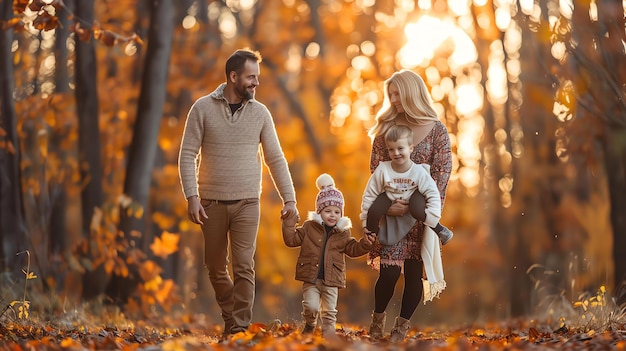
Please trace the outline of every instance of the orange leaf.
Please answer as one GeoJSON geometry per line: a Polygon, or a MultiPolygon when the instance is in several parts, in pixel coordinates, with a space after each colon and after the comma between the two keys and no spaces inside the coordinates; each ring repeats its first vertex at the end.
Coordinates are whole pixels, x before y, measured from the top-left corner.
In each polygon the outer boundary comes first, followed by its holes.
{"type": "Polygon", "coordinates": [[[13,12],[19,14],[23,13],[27,7],[29,3],[29,0],[14,0],[13,3],[13,12]]]}
{"type": "Polygon", "coordinates": [[[137,43],[137,44],[141,45],[145,44],[144,43],[140,36],[139,36],[135,33],[134,32],[130,39],[137,43]]]}
{"type": "Polygon", "coordinates": [[[140,271],[140,275],[142,279],[142,280],[146,281],[150,280],[159,275],[162,271],[162,269],[153,261],[149,260],[144,262],[141,266],[140,271]]]}
{"type": "Polygon", "coordinates": [[[52,16],[46,12],[36,17],[38,18],[33,21],[33,25],[36,29],[45,31],[55,29],[58,25],[58,19],[56,16],[52,16]]]}
{"type": "Polygon", "coordinates": [[[254,323],[249,326],[248,331],[255,334],[265,330],[266,329],[266,325],[261,323],[254,323]]]}
{"type": "Polygon", "coordinates": [[[69,337],[67,337],[61,341],[60,346],[65,349],[72,348],[78,348],[82,346],[78,342],[73,339],[69,337]]]}
{"type": "Polygon", "coordinates": [[[2,29],[5,30],[11,28],[15,30],[17,30],[24,27],[24,24],[20,18],[15,17],[3,22],[2,29]]]}
{"type": "Polygon", "coordinates": [[[73,29],[74,33],[78,36],[79,40],[84,41],[88,41],[90,40],[92,35],[92,31],[90,29],[84,28],[81,26],[79,22],[75,22],[73,29]]]}
{"type": "Polygon", "coordinates": [[[109,259],[105,261],[104,267],[105,271],[107,274],[111,274],[112,273],[114,268],[115,262],[113,259],[109,259]]]}
{"type": "Polygon", "coordinates": [[[534,328],[530,328],[529,333],[529,341],[534,342],[535,342],[539,339],[540,335],[540,333],[534,328]]]}
{"type": "Polygon", "coordinates": [[[162,281],[162,283],[159,289],[155,291],[155,297],[160,304],[163,305],[164,303],[173,292],[175,285],[173,281],[174,280],[169,279],[168,280],[162,281]]]}
{"type": "Polygon", "coordinates": [[[42,7],[46,5],[43,1],[39,0],[33,0],[28,7],[28,8],[34,12],[39,12],[42,8],[42,7]]]}
{"type": "Polygon", "coordinates": [[[105,45],[110,46],[114,46],[118,41],[118,39],[119,35],[113,32],[107,30],[103,30],[100,34],[99,38],[105,45]]]}
{"type": "Polygon", "coordinates": [[[155,236],[154,242],[150,246],[150,248],[154,254],[159,257],[165,258],[174,252],[178,251],[178,245],[180,238],[179,234],[175,234],[164,231],[160,238],[155,236]]]}

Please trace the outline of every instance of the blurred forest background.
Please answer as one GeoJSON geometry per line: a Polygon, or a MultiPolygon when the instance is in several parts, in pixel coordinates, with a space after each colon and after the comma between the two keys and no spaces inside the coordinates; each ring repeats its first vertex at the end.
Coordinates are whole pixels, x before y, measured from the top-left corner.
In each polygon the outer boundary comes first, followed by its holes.
{"type": "MultiPolygon", "coordinates": [[[[332,174],[346,199],[346,215],[353,219],[355,237],[362,235],[358,215],[362,191],[369,176],[370,140],[366,134],[383,99],[382,82],[398,69],[413,69],[426,80],[441,119],[449,129],[454,153],[454,166],[441,222],[456,233],[442,253],[448,287],[437,301],[419,307],[412,321],[417,325],[469,323],[525,316],[567,318],[583,295],[607,288],[608,294],[626,300],[621,283],[626,271],[626,74],[624,16],[626,3],[619,0],[222,0],[97,0],[0,0],[2,27],[0,42],[1,109],[0,140],[0,300],[4,306],[28,293],[31,308],[55,315],[81,310],[86,303],[114,303],[131,317],[157,317],[177,312],[199,314],[222,324],[203,263],[201,231],[188,220],[177,171],[177,156],[186,114],[194,100],[212,91],[224,78],[224,61],[235,50],[246,46],[263,54],[257,99],[270,107],[293,176],[301,215],[313,209],[317,190],[313,181],[322,171],[332,174]]],[[[257,255],[257,297],[254,320],[300,321],[301,285],[293,279],[297,252],[282,244],[279,215],[282,204],[265,171],[257,255]]],[[[339,322],[369,323],[376,275],[361,258],[348,262],[348,288],[340,292],[339,322]]],[[[389,312],[399,309],[400,286],[389,312]]]]}

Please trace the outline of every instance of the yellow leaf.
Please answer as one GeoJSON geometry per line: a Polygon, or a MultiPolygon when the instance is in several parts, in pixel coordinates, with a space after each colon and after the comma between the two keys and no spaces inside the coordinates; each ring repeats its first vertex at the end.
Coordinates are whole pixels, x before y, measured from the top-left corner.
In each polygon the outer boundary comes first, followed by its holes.
{"type": "Polygon", "coordinates": [[[176,220],[175,216],[169,215],[161,212],[157,212],[152,215],[152,220],[160,227],[158,228],[165,229],[170,228],[175,224],[176,220]]]}
{"type": "Polygon", "coordinates": [[[159,288],[162,282],[162,278],[159,276],[156,277],[144,283],[144,289],[148,291],[157,291],[159,288]]]}

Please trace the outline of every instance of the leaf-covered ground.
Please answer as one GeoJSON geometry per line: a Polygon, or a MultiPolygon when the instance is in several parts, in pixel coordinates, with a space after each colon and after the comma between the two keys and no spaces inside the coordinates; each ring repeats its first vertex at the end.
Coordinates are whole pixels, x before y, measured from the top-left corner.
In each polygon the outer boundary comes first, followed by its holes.
{"type": "Polygon", "coordinates": [[[247,332],[233,335],[227,338],[221,338],[220,326],[207,327],[185,326],[175,328],[151,327],[146,321],[123,327],[111,326],[89,327],[83,326],[61,327],[48,323],[44,326],[37,326],[32,323],[10,323],[0,324],[0,350],[14,351],[27,350],[215,350],[380,350],[574,350],[626,350],[626,325],[620,324],[601,332],[575,330],[566,326],[553,330],[532,322],[512,321],[446,330],[424,329],[411,329],[405,342],[393,344],[386,340],[370,340],[364,327],[358,326],[338,325],[336,339],[323,338],[318,332],[312,335],[302,335],[297,325],[282,323],[277,320],[267,324],[258,323],[251,326],[247,332]]]}

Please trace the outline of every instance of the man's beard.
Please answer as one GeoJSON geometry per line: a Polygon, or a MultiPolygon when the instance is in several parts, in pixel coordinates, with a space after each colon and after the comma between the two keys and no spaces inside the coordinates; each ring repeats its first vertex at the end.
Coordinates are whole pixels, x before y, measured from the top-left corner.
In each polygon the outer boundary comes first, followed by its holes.
{"type": "Polygon", "coordinates": [[[254,93],[250,92],[247,88],[248,87],[238,87],[237,89],[237,93],[243,98],[249,100],[255,99],[254,98],[254,93]]]}

